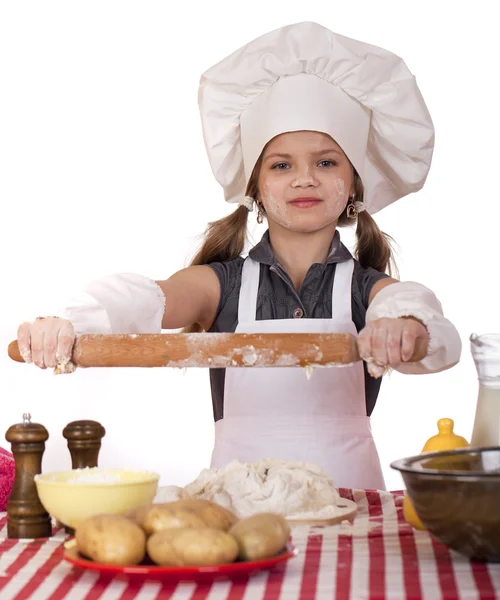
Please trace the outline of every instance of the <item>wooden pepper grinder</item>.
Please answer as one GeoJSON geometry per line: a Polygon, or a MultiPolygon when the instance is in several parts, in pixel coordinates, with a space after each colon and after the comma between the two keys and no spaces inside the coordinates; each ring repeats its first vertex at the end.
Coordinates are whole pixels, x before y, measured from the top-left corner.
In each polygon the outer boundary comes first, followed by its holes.
{"type": "Polygon", "coordinates": [[[50,517],[41,504],[38,495],[34,478],[41,473],[42,456],[45,449],[45,442],[49,437],[48,431],[43,425],[31,422],[31,416],[28,412],[23,417],[23,423],[12,425],[7,431],[5,437],[11,445],[15,463],[15,479],[13,488],[9,498],[7,509],[8,518],[7,523],[8,538],[43,538],[52,536],[52,527],[50,517]]]}
{"type": "Polygon", "coordinates": [[[104,427],[100,423],[90,420],[82,420],[69,423],[63,430],[63,435],[68,441],[68,447],[71,455],[72,463],[72,469],[90,468],[98,466],[98,457],[101,446],[101,440],[104,436],[106,432],[104,427]]]}
{"type": "MultiPolygon", "coordinates": [[[[105,428],[98,422],[91,420],[81,420],[70,422],[63,430],[63,435],[67,440],[72,462],[72,469],[78,469],[98,467],[98,457],[101,446],[101,440],[105,434],[105,428]]],[[[65,533],[74,534],[74,530],[65,525],[65,533]]]]}

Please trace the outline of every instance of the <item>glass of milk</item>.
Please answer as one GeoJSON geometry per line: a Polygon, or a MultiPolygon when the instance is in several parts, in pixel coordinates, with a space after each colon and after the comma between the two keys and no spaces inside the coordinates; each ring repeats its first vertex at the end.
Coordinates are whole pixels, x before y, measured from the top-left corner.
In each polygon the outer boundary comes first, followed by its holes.
{"type": "Polygon", "coordinates": [[[500,446],[500,334],[488,334],[480,335],[472,334],[470,338],[471,352],[477,369],[479,384],[479,389],[476,412],[471,441],[471,445],[478,446],[500,446]]]}

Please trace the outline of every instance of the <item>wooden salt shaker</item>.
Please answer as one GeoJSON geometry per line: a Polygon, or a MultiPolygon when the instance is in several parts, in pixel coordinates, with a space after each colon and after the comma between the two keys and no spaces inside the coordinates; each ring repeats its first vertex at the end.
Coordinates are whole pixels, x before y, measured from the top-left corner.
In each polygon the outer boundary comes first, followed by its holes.
{"type": "Polygon", "coordinates": [[[7,523],[8,538],[43,538],[52,536],[52,528],[50,516],[45,510],[39,500],[34,477],[41,472],[42,457],[45,449],[45,442],[49,436],[48,432],[43,425],[31,422],[31,416],[28,412],[23,417],[23,423],[12,425],[7,431],[5,437],[11,445],[15,463],[15,482],[9,498],[7,509],[8,518],[7,523]]]}
{"type": "Polygon", "coordinates": [[[82,420],[69,423],[63,430],[63,435],[68,441],[68,447],[71,455],[72,463],[72,469],[90,468],[98,466],[98,457],[101,446],[101,440],[104,436],[106,432],[104,427],[100,423],[90,420],[82,420]]]}

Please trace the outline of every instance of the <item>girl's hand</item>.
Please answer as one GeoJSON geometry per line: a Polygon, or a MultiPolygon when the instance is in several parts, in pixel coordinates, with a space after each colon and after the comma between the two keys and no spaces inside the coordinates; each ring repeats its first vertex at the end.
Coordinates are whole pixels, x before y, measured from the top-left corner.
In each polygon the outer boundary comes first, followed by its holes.
{"type": "Polygon", "coordinates": [[[18,330],[18,345],[20,353],[26,363],[33,363],[40,368],[63,368],[70,364],[75,337],[75,331],[70,321],[55,317],[42,317],[37,319],[32,323],[23,323],[18,330]]]}
{"type": "MultiPolygon", "coordinates": [[[[413,355],[417,341],[421,338],[428,344],[429,336],[426,328],[418,319],[411,317],[401,318],[381,318],[368,323],[358,336],[358,347],[361,358],[383,369],[390,367],[397,369],[402,362],[407,362],[413,355]]],[[[378,376],[380,370],[375,369],[378,376]]]]}

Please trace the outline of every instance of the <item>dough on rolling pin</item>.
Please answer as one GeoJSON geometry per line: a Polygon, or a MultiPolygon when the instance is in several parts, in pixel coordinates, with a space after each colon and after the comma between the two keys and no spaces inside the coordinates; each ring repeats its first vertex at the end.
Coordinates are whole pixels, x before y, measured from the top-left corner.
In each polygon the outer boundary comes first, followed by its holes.
{"type": "Polygon", "coordinates": [[[307,380],[310,380],[313,374],[313,369],[314,369],[313,365],[309,364],[304,367],[303,366],[306,376],[307,380]]]}
{"type": "Polygon", "coordinates": [[[369,357],[364,360],[367,364],[368,373],[374,378],[377,379],[381,377],[390,371],[390,368],[376,363],[372,357],[369,357]]]}
{"type": "Polygon", "coordinates": [[[69,359],[64,359],[58,354],[56,354],[56,366],[54,370],[54,375],[73,373],[77,368],[76,364],[69,359]]]}

